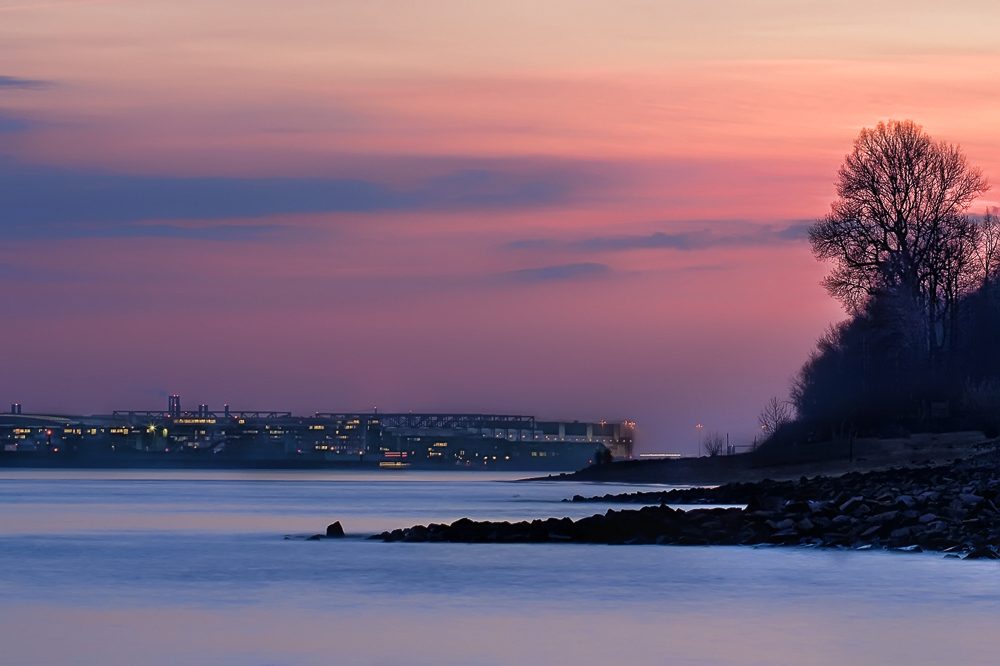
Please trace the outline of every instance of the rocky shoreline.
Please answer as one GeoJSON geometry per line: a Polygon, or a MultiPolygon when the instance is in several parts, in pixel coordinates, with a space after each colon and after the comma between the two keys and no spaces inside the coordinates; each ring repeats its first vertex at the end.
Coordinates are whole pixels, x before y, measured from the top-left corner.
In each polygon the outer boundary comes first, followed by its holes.
{"type": "Polygon", "coordinates": [[[774,545],[943,552],[953,557],[1000,559],[1000,511],[995,503],[1000,492],[1000,469],[991,455],[940,467],[908,468],[779,482],[734,483],[714,488],[696,488],[591,497],[574,496],[573,502],[617,502],[645,505],[637,509],[612,510],[574,521],[569,518],[527,521],[516,523],[460,520],[448,525],[415,526],[368,537],[387,542],[454,542],[473,543],[566,542],[607,544],[716,545],[774,545]],[[675,509],[667,504],[738,504],[746,507],[675,509]]]}

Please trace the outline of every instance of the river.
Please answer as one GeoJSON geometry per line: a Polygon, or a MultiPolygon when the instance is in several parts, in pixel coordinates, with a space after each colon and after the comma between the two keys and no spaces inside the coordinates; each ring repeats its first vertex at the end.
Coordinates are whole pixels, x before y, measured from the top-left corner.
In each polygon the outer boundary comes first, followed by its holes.
{"type": "Polygon", "coordinates": [[[795,548],[608,546],[572,544],[386,544],[362,538],[382,530],[463,518],[514,520],[550,516],[579,518],[609,507],[561,503],[563,497],[619,491],[622,487],[549,482],[510,483],[517,475],[457,472],[65,471],[5,470],[0,471],[0,645],[3,664],[222,664],[227,665],[408,664],[995,664],[1000,650],[1000,563],[988,561],[959,561],[932,554],[825,551],[795,548]],[[341,520],[349,538],[311,542],[299,537],[321,531],[333,520],[341,520]]]}

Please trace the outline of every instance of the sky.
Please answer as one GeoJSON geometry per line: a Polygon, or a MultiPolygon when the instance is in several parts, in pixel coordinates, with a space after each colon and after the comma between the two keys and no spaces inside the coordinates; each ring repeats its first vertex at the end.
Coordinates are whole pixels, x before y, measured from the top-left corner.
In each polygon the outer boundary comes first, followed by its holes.
{"type": "MultiPolygon", "coordinates": [[[[414,0],[0,0],[0,404],[21,402],[25,411],[82,413],[165,408],[167,394],[180,393],[185,406],[314,411],[475,411],[529,414],[545,419],[636,421],[638,452],[697,452],[700,435],[714,430],[747,445],[758,431],[757,415],[770,397],[788,398],[789,383],[826,327],[846,316],[819,284],[827,268],[811,256],[804,229],[829,211],[837,169],[861,128],[889,119],[913,119],[936,139],[954,142],[995,182],[1000,176],[1000,10],[994,2],[744,0],[668,1],[508,0],[502,3],[414,0]]],[[[1000,201],[994,190],[972,207],[978,213],[1000,201]]]]}

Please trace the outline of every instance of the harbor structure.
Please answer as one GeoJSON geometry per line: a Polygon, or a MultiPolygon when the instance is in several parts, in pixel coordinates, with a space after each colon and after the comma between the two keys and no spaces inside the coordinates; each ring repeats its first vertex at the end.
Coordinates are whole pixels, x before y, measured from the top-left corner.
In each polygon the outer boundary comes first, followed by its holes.
{"type": "Polygon", "coordinates": [[[86,416],[23,414],[19,408],[0,416],[0,464],[61,454],[63,459],[132,461],[141,464],[168,461],[202,464],[309,467],[353,463],[391,467],[514,469],[576,469],[600,461],[631,458],[634,444],[634,422],[543,421],[527,415],[431,413],[350,413],[322,412],[300,417],[289,412],[232,410],[228,405],[217,411],[203,403],[193,410],[182,410],[179,395],[171,395],[165,411],[115,411],[110,414],[86,416]]]}

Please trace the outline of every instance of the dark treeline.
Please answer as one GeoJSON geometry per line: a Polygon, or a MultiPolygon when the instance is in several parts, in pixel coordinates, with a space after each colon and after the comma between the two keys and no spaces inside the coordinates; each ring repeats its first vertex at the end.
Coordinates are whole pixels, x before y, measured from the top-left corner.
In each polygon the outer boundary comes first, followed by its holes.
{"type": "Polygon", "coordinates": [[[838,173],[837,198],[829,215],[811,226],[809,237],[814,254],[834,267],[823,286],[844,304],[851,317],[827,331],[793,382],[791,397],[799,418],[778,431],[776,439],[817,440],[852,434],[893,436],[919,430],[973,428],[996,437],[1000,421],[1000,222],[992,212],[978,218],[968,215],[971,204],[990,187],[978,168],[970,166],[959,147],[933,140],[911,121],[892,122],[862,131],[838,173]]]}

